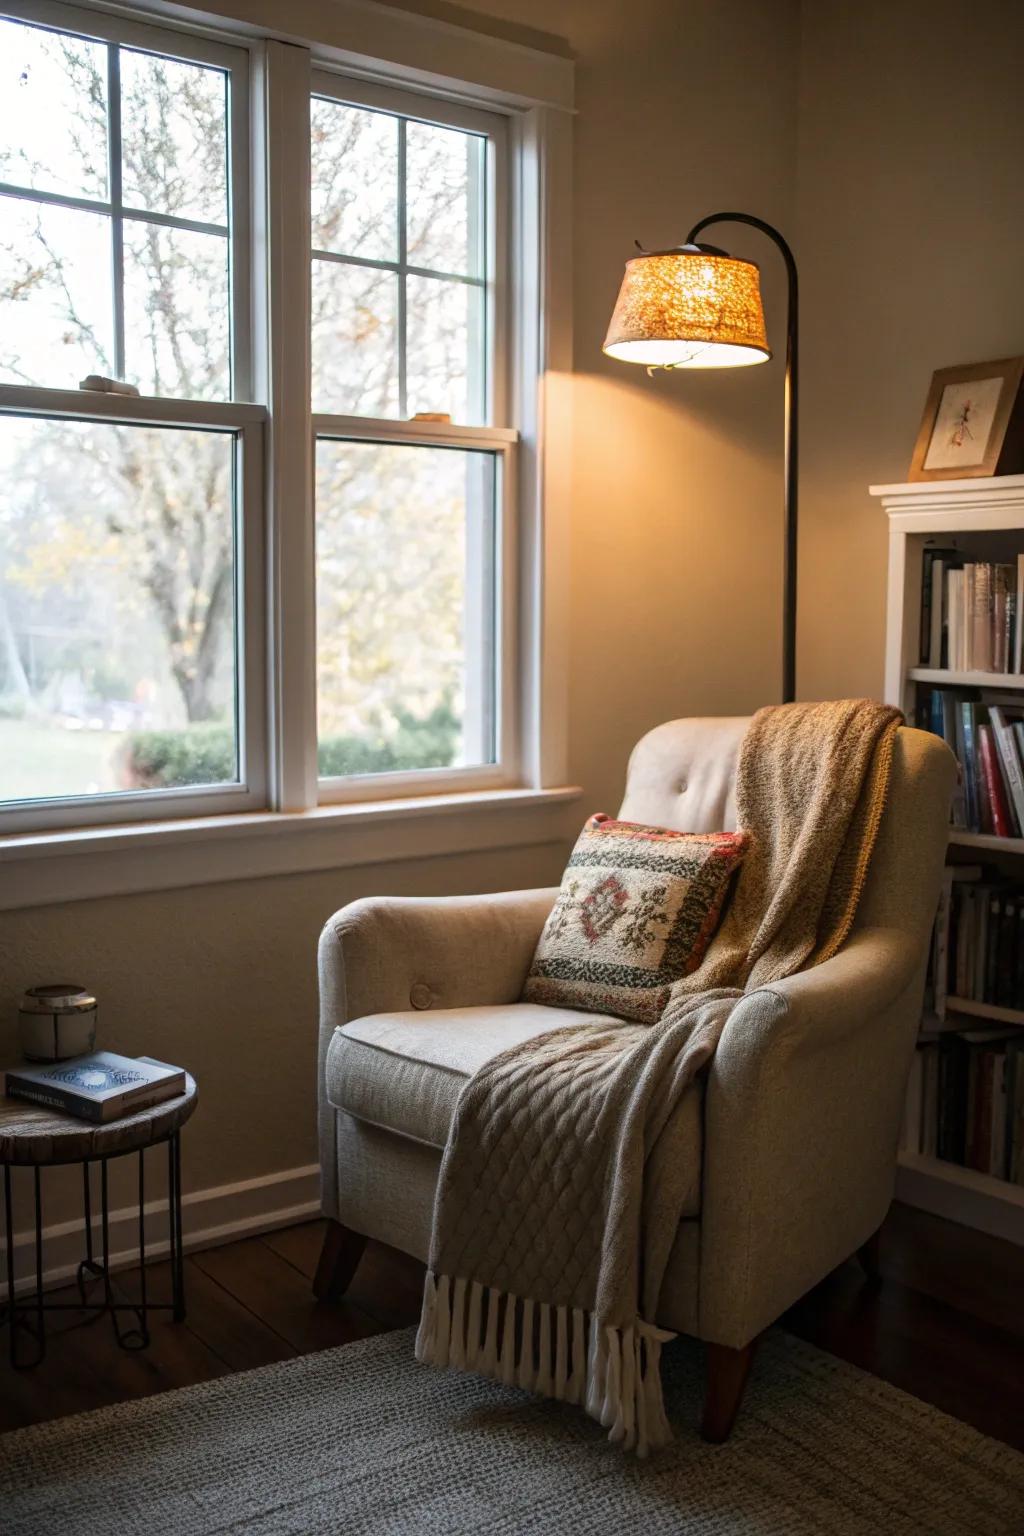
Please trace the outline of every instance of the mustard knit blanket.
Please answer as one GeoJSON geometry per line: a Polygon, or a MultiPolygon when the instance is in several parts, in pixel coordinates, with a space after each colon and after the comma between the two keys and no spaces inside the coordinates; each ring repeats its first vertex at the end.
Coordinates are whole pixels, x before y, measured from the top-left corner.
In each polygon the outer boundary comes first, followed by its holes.
{"type": "Polygon", "coordinates": [[[442,1164],[416,1355],[424,1363],[464,1369],[584,1406],[623,1445],[643,1455],[672,1438],[662,1403],[659,1350],[671,1335],[656,1325],[657,1302],[678,1223],[686,1181],[662,1139],[681,1097],[711,1057],[738,997],[833,956],[850,932],[885,800],[898,711],[864,700],[765,708],[754,716],[742,745],[737,777],[737,822],[754,839],[723,921],[699,969],[676,986],[659,1024],[564,1027],[511,1048],[485,1064],[460,1095],[442,1164]]]}

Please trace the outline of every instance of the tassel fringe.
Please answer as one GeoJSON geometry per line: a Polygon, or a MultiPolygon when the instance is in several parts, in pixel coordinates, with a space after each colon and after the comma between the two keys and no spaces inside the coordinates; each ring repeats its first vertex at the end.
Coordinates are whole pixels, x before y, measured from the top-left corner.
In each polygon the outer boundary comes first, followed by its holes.
{"type": "Polygon", "coordinates": [[[493,1379],[578,1405],[610,1431],[607,1438],[642,1457],[673,1439],[664,1409],[660,1371],[661,1346],[675,1335],[637,1318],[632,1326],[621,1328],[603,1324],[580,1308],[537,1302],[457,1277],[437,1276],[427,1272],[415,1354],[422,1363],[474,1370],[493,1379]]]}

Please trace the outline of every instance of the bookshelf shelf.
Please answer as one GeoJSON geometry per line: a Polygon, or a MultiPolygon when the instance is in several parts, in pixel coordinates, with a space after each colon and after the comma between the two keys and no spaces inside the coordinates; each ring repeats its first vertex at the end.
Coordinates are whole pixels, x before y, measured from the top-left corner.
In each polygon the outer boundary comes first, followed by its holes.
{"type": "Polygon", "coordinates": [[[948,998],[946,1002],[947,1012],[997,1023],[1024,1027],[1024,1011],[999,1006],[976,1001],[972,999],[948,998]]]}
{"type": "Polygon", "coordinates": [[[917,666],[908,669],[908,681],[944,686],[971,687],[1020,691],[1024,690],[1024,674],[987,671],[955,671],[917,666]]]}
{"type": "Polygon", "coordinates": [[[900,1153],[896,1196],[910,1204],[1017,1243],[1021,1243],[1024,1224],[1024,1188],[959,1165],[917,1153],[900,1153]]]}
{"type": "MultiPolygon", "coordinates": [[[[889,537],[885,699],[902,709],[910,722],[915,719],[920,686],[981,689],[995,704],[999,693],[1013,693],[1024,704],[1024,674],[986,671],[939,669],[921,665],[922,578],[926,545],[949,546],[962,551],[966,560],[1013,561],[1024,551],[1024,475],[942,482],[928,482],[871,487],[888,517],[889,537]]],[[[1024,1186],[907,1149],[900,1153],[896,1194],[907,1203],[1024,1245],[1024,1186]]],[[[1015,858],[1022,860],[1015,877],[1024,885],[1024,839],[950,829],[949,842],[954,846],[1005,858],[1000,868],[1011,872],[1015,858]]],[[[962,1019],[962,1030],[1004,1024],[1024,1027],[1024,1012],[961,999],[947,999],[945,1029],[950,1028],[950,1017],[962,1019]]]]}
{"type": "Polygon", "coordinates": [[[1003,853],[1024,854],[1024,839],[998,836],[992,834],[976,833],[950,828],[949,841],[951,845],[1003,853]]]}

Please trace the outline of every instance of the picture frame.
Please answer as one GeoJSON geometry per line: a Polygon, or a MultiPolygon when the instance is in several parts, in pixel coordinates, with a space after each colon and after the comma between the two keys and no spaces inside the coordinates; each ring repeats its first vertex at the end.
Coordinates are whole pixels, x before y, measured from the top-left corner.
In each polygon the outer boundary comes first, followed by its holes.
{"type": "Polygon", "coordinates": [[[983,363],[946,367],[933,374],[908,476],[909,481],[950,480],[1024,472],[1024,355],[983,363]]]}

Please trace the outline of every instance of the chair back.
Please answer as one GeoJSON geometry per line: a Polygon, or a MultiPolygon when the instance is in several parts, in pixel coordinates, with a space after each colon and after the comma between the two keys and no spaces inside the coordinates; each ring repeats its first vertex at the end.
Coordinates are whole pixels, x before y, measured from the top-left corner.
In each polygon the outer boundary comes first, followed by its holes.
{"type": "MultiPolygon", "coordinates": [[[[948,838],[949,806],[956,780],[956,760],[943,742],[930,733],[902,727],[897,734],[888,797],[855,926],[892,926],[911,933],[917,942],[926,940],[934,914],[948,838]]],[[[747,717],[688,718],[661,724],[642,738],[630,755],[625,796],[619,814],[622,819],[689,832],[735,830],[737,823],[735,788],[740,747],[749,722],[747,717]]]]}

